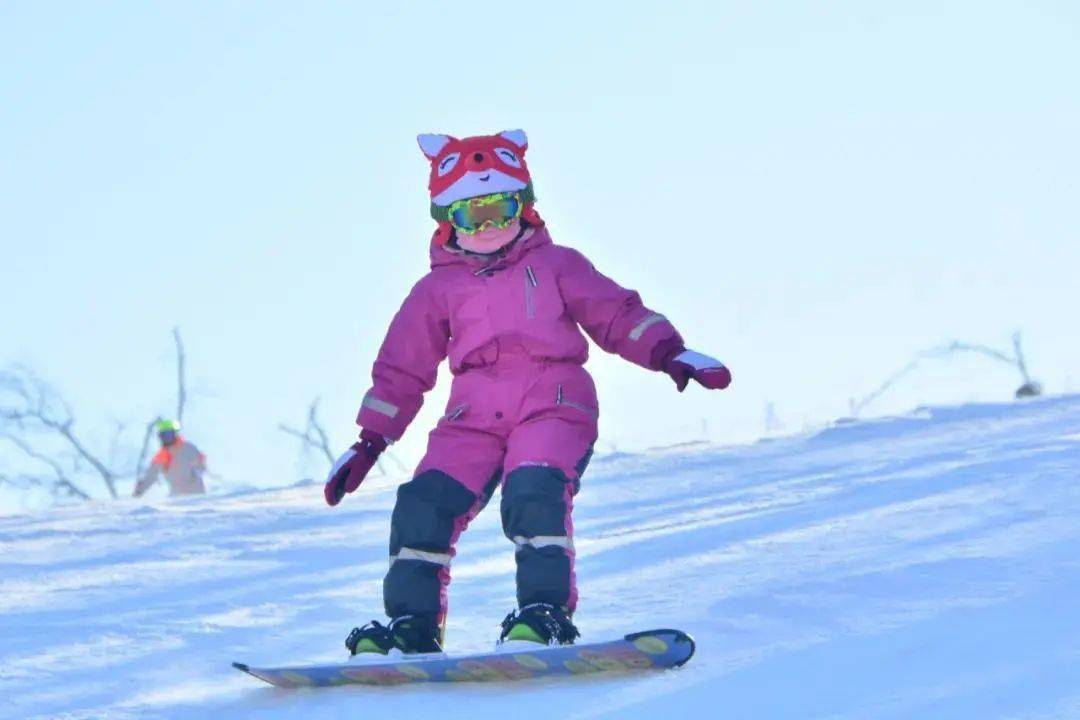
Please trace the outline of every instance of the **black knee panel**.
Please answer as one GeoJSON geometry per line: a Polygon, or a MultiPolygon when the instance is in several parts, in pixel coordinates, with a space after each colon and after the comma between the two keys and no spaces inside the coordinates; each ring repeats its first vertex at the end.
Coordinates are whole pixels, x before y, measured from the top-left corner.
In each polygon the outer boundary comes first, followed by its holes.
{"type": "Polygon", "coordinates": [[[396,558],[403,549],[438,554],[448,554],[456,520],[468,513],[477,500],[474,494],[447,474],[435,469],[423,473],[399,487],[391,521],[390,554],[392,561],[384,582],[384,604],[388,616],[420,615],[435,619],[440,613],[441,582],[439,576],[442,564],[414,558],[396,558]]]}
{"type": "Polygon", "coordinates": [[[517,545],[515,556],[517,565],[517,598],[520,606],[540,602],[564,606],[570,601],[572,565],[569,545],[570,539],[566,537],[566,519],[568,510],[565,495],[569,481],[563,472],[553,468],[529,466],[516,469],[510,473],[503,490],[501,509],[504,533],[517,545]]]}
{"type": "Polygon", "coordinates": [[[554,468],[539,466],[525,466],[512,471],[508,476],[502,492],[501,511],[504,532],[512,541],[515,537],[556,536],[565,536],[565,519],[567,510],[564,496],[569,481],[563,472],[554,468]]]}
{"type": "Polygon", "coordinates": [[[402,547],[441,553],[447,553],[453,533],[455,520],[469,511],[477,499],[471,491],[442,471],[430,470],[399,486],[391,521],[390,554],[396,556],[402,547]]]}

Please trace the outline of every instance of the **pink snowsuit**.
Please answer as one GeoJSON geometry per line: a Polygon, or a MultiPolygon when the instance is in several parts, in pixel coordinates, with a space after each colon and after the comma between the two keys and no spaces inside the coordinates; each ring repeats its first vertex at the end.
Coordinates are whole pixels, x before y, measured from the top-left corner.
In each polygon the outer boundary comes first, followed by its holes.
{"type": "Polygon", "coordinates": [[[578,599],[573,575],[572,501],[597,436],[598,405],[594,383],[585,368],[589,346],[579,326],[602,348],[650,370],[653,348],[678,333],[664,317],[645,308],[636,292],[623,288],[597,271],[579,251],[553,244],[545,227],[533,228],[498,256],[476,256],[432,245],[430,272],[416,284],[393,320],[373,368],[374,385],[364,398],[357,423],[392,440],[400,438],[421,407],[424,393],[435,385],[438,364],[448,355],[454,379],[446,412],[430,435],[427,451],[412,480],[400,487],[392,521],[391,566],[383,589],[388,616],[425,614],[444,624],[450,563],[458,536],[486,503],[503,478],[502,516],[505,534],[517,545],[518,603],[549,602],[573,611],[578,599]]]}

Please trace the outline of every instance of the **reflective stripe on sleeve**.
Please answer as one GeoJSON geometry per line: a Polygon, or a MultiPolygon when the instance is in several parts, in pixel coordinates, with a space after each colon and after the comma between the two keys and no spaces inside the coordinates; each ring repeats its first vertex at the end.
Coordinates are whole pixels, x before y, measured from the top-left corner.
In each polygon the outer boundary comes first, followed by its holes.
{"type": "Polygon", "coordinates": [[[369,393],[364,398],[362,402],[362,406],[385,415],[391,418],[395,418],[399,412],[398,406],[388,402],[379,399],[373,396],[369,393]]]}
{"type": "Polygon", "coordinates": [[[630,332],[629,339],[636,341],[640,340],[645,331],[650,327],[656,323],[666,321],[666,318],[662,315],[654,313],[641,320],[630,332]]]}

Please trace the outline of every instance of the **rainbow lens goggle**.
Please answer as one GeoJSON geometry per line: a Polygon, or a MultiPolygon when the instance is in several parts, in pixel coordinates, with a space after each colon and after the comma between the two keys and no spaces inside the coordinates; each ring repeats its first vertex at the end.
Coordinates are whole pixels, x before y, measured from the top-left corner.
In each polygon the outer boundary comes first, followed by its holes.
{"type": "Polygon", "coordinates": [[[469,235],[491,228],[504,229],[520,216],[523,208],[522,198],[518,192],[501,192],[488,195],[455,201],[448,207],[448,219],[452,226],[459,232],[469,235]]]}

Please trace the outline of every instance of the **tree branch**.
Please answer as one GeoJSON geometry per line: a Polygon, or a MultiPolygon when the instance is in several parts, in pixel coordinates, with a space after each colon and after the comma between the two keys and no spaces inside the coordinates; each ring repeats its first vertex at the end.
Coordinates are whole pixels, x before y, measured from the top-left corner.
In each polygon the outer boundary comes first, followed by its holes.
{"type": "Polygon", "coordinates": [[[298,430],[283,423],[278,424],[279,430],[300,440],[302,451],[313,449],[319,451],[332,467],[336,459],[330,447],[328,437],[317,416],[319,400],[317,397],[309,407],[306,426],[303,431],[298,430]]]}
{"type": "Polygon", "coordinates": [[[1016,365],[1016,360],[1007,354],[993,348],[984,345],[967,343],[956,341],[953,342],[943,347],[936,350],[929,351],[930,353],[942,356],[946,356],[953,353],[964,352],[969,352],[983,355],[1010,365],[1016,365]]]}
{"type": "Polygon", "coordinates": [[[318,399],[316,399],[309,408],[308,425],[308,430],[317,440],[316,446],[332,466],[336,459],[330,448],[327,434],[318,419],[317,414],[318,399]]]}
{"type": "Polygon", "coordinates": [[[66,439],[76,452],[80,456],[94,468],[102,478],[106,485],[112,498],[118,498],[115,482],[116,476],[96,457],[88,450],[74,434],[72,429],[73,421],[60,426],[52,426],[66,439]]]}
{"type": "Polygon", "coordinates": [[[141,479],[146,469],[146,459],[148,454],[151,439],[156,424],[161,418],[155,418],[146,425],[139,455],[136,461],[134,476],[137,481],[141,479]]]}
{"type": "Polygon", "coordinates": [[[1013,355],[986,345],[970,343],[955,340],[945,345],[918,353],[912,361],[899,371],[891,376],[874,391],[859,401],[850,399],[851,415],[856,418],[863,409],[891,388],[898,381],[916,369],[923,360],[931,358],[945,358],[956,353],[974,353],[1007,364],[1017,369],[1022,376],[1024,384],[1016,393],[1017,398],[1041,394],[1041,386],[1032,380],[1028,372],[1021,344],[1021,335],[1018,330],[1012,337],[1013,355]]]}
{"type": "Polygon", "coordinates": [[[15,373],[0,374],[0,386],[22,399],[25,407],[17,410],[5,408],[0,417],[14,422],[21,429],[25,429],[26,421],[32,421],[60,436],[75,452],[77,456],[89,464],[99,475],[113,498],[118,497],[115,484],[116,475],[96,456],[87,448],[74,432],[75,417],[72,410],[65,400],[27,369],[21,368],[21,376],[15,373]],[[53,406],[59,405],[62,411],[53,412],[53,406]]]}
{"type": "MultiPolygon", "coordinates": [[[[63,489],[70,495],[86,500],[91,499],[89,495],[76,486],[71,480],[62,466],[54,459],[36,451],[22,439],[11,435],[0,435],[0,436],[13,444],[29,457],[46,465],[53,471],[55,478],[51,484],[54,490],[63,489]]],[[[19,479],[32,484],[43,484],[42,479],[27,475],[22,475],[19,479]]]]}
{"type": "Polygon", "coordinates": [[[850,404],[850,413],[852,417],[858,417],[865,408],[893,387],[898,382],[917,368],[922,360],[922,356],[917,356],[904,367],[888,378],[873,391],[860,400],[851,399],[850,404]]]}
{"type": "Polygon", "coordinates": [[[1024,380],[1025,384],[1030,384],[1033,382],[1028,372],[1025,357],[1022,348],[1021,333],[1018,331],[1013,334],[1013,344],[1015,360],[1017,366],[1024,380]]]}
{"type": "MultiPolygon", "coordinates": [[[[309,408],[306,426],[303,431],[280,422],[278,426],[280,431],[300,440],[302,452],[313,449],[321,453],[331,467],[336,461],[336,456],[330,446],[328,436],[317,416],[319,400],[318,398],[312,402],[309,408]]],[[[377,470],[383,475],[387,474],[383,462],[384,458],[390,460],[403,472],[407,469],[395,456],[388,451],[384,451],[376,463],[377,470]]]]}
{"type": "Polygon", "coordinates": [[[177,397],[177,405],[176,420],[181,423],[184,412],[187,398],[186,381],[185,373],[186,367],[186,356],[182,339],[180,332],[179,327],[173,327],[173,336],[176,348],[177,364],[177,380],[178,384],[177,397]]]}

